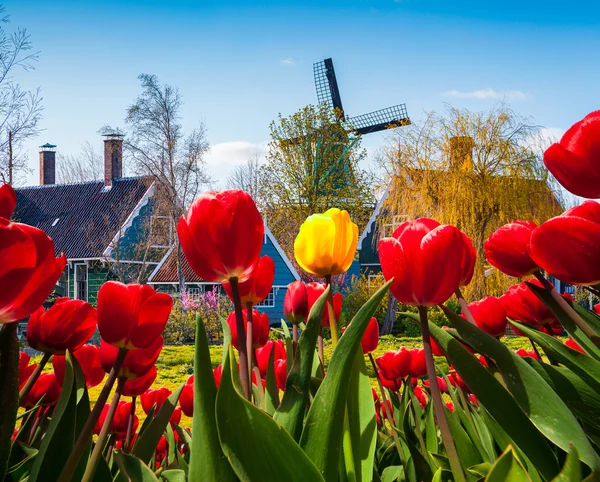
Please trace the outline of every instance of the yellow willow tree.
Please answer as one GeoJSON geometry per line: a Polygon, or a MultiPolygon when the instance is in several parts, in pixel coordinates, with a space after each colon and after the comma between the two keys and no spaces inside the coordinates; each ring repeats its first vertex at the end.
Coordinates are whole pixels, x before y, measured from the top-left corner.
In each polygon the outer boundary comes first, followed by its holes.
{"type": "Polygon", "coordinates": [[[347,210],[361,230],[372,212],[375,202],[373,191],[373,176],[361,169],[358,164],[367,155],[360,145],[360,137],[353,134],[339,119],[339,113],[324,103],[318,106],[309,105],[288,117],[280,117],[270,125],[271,137],[266,162],[261,168],[261,195],[258,203],[267,217],[268,225],[288,255],[293,260],[293,243],[301,224],[309,215],[335,207],[347,210]]]}
{"type": "Polygon", "coordinates": [[[379,233],[389,236],[393,227],[403,220],[429,216],[442,223],[455,225],[470,236],[477,251],[478,259],[473,280],[464,293],[467,300],[474,300],[486,295],[499,295],[515,281],[490,266],[484,258],[483,245],[488,236],[500,226],[514,220],[532,220],[539,223],[560,213],[562,209],[560,191],[549,183],[548,173],[541,160],[543,149],[539,129],[505,105],[501,103],[488,111],[478,112],[448,107],[442,115],[430,112],[422,123],[395,130],[379,160],[387,175],[387,196],[379,223],[379,233]]]}

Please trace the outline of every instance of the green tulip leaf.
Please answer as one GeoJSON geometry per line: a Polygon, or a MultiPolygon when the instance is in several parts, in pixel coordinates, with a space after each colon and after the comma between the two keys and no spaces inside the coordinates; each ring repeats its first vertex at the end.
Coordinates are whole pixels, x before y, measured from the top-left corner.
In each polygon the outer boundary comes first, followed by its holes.
{"type": "MultiPolygon", "coordinates": [[[[222,378],[216,401],[216,413],[218,433],[222,448],[238,477],[243,481],[304,481],[309,480],[313,481],[323,480],[316,467],[288,433],[267,414],[240,396],[234,386],[231,364],[234,357],[231,348],[223,369],[222,378]]],[[[194,447],[196,444],[196,434],[192,431],[194,435],[194,447]]],[[[205,479],[193,479],[190,475],[190,480],[207,480],[205,479]]]]}
{"type": "MultiPolygon", "coordinates": [[[[460,317],[454,314],[452,321],[462,339],[477,351],[492,359],[501,373],[507,388],[522,409],[528,416],[533,424],[552,442],[568,453],[571,443],[575,444],[582,460],[593,469],[600,469],[600,458],[591,445],[586,435],[575,417],[558,395],[530,365],[501,342],[460,317]],[[555,422],[561,420],[560,425],[555,422]]],[[[592,358],[580,354],[589,360],[592,358]]]]}
{"type": "Polygon", "coordinates": [[[577,450],[573,445],[568,454],[567,458],[563,467],[560,473],[554,478],[552,482],[578,482],[582,480],[581,467],[577,450]]]}
{"type": "MultiPolygon", "coordinates": [[[[67,351],[65,366],[65,371],[61,393],[55,408],[49,425],[45,433],[30,473],[28,481],[33,482],[39,480],[57,480],[71,452],[79,434],[91,412],[83,373],[77,361],[71,354],[67,351]],[[78,391],[83,390],[83,394],[78,398],[78,391]]],[[[90,439],[86,450],[73,476],[74,481],[81,479],[91,444],[90,439]]]]}
{"type": "Polygon", "coordinates": [[[395,482],[404,480],[404,470],[402,466],[387,466],[383,471],[381,477],[381,482],[395,482]]]}
{"type": "MultiPolygon", "coordinates": [[[[559,469],[557,460],[545,439],[525,414],[505,387],[457,340],[441,328],[430,322],[429,326],[431,334],[446,354],[450,362],[476,396],[480,403],[488,410],[490,414],[523,451],[546,478],[550,479],[558,473],[559,469]]],[[[451,322],[456,321],[452,317],[451,322]]]]}
{"type": "Polygon", "coordinates": [[[528,482],[532,481],[527,472],[519,460],[512,446],[509,446],[493,465],[490,470],[485,480],[487,482],[528,482]]]}
{"type": "Polygon", "coordinates": [[[296,357],[288,374],[285,391],[280,405],[274,415],[274,420],[288,431],[295,441],[299,441],[302,431],[307,404],[309,399],[311,376],[316,361],[318,365],[318,358],[315,358],[318,335],[321,324],[323,311],[331,287],[327,287],[323,294],[317,299],[310,311],[306,328],[302,333],[298,343],[296,357]]]}
{"type": "Polygon", "coordinates": [[[377,434],[377,426],[372,391],[362,350],[359,350],[356,355],[355,364],[349,382],[349,387],[347,403],[349,430],[357,481],[368,481],[372,480],[377,434]]]}
{"type": "Polygon", "coordinates": [[[184,470],[180,469],[168,469],[160,473],[160,478],[167,482],[186,482],[186,475],[184,470]]]}
{"type": "Polygon", "coordinates": [[[152,419],[142,434],[137,439],[132,450],[132,454],[146,463],[149,463],[161,438],[165,432],[169,423],[172,414],[177,405],[180,394],[183,389],[183,384],[165,400],[160,409],[152,419]]]}
{"type": "Polygon", "coordinates": [[[451,412],[445,407],[446,416],[452,437],[455,443],[458,454],[461,464],[464,468],[479,464],[483,462],[483,459],[471,440],[469,436],[460,422],[459,415],[455,412],[451,412]]]}
{"type": "Polygon", "coordinates": [[[360,346],[362,337],[370,320],[389,288],[391,281],[389,281],[376,292],[361,308],[348,326],[333,353],[329,364],[328,371],[314,399],[307,416],[300,441],[300,445],[322,473],[326,480],[336,480],[339,467],[340,451],[348,390],[348,381],[354,366],[355,355],[360,346]]]}
{"type": "Polygon", "coordinates": [[[286,350],[286,359],[288,370],[291,368],[294,360],[293,346],[293,342],[287,322],[283,318],[279,321],[281,322],[282,330],[284,334],[284,342],[286,350]]]}
{"type": "Polygon", "coordinates": [[[269,415],[273,416],[280,403],[279,396],[279,390],[276,381],[274,367],[274,362],[275,350],[271,349],[269,357],[266,378],[266,385],[265,398],[266,410],[269,415]]]}
{"type": "Polygon", "coordinates": [[[222,364],[224,364],[232,338],[231,330],[228,323],[226,319],[220,316],[219,318],[221,323],[223,334],[222,358],[222,364]]]}
{"type": "Polygon", "coordinates": [[[140,459],[133,455],[122,453],[116,453],[115,458],[118,465],[123,473],[127,474],[129,480],[139,482],[157,482],[159,480],[149,467],[140,459]]]}
{"type": "Polygon", "coordinates": [[[476,475],[480,477],[486,477],[489,472],[492,466],[492,464],[488,462],[483,462],[485,463],[478,464],[474,466],[468,467],[467,470],[470,473],[476,475]]]}

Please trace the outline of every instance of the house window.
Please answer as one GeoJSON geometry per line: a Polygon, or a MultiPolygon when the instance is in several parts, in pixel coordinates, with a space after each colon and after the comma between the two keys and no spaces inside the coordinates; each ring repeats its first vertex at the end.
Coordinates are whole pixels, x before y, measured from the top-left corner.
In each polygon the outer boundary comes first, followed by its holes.
{"type": "Polygon", "coordinates": [[[74,287],[75,289],[74,298],[81,300],[88,301],[88,266],[85,264],[74,264],[74,287]]]}
{"type": "Polygon", "coordinates": [[[382,286],[384,279],[382,274],[378,274],[369,274],[368,277],[368,285],[370,289],[374,288],[378,288],[382,286]]]}
{"type": "Polygon", "coordinates": [[[409,220],[409,215],[394,215],[390,223],[382,224],[381,227],[381,238],[387,237],[391,237],[396,228],[401,224],[409,220]]]}
{"type": "Polygon", "coordinates": [[[267,297],[260,303],[255,306],[258,307],[274,307],[275,305],[275,298],[277,290],[277,288],[272,288],[267,297]]]}
{"type": "Polygon", "coordinates": [[[187,290],[187,295],[190,300],[197,301],[200,299],[201,291],[202,290],[198,287],[188,287],[187,290]]]}
{"type": "Polygon", "coordinates": [[[152,216],[151,218],[150,233],[151,247],[156,248],[167,248],[173,246],[173,241],[172,236],[173,232],[171,218],[168,216],[152,216]]]}

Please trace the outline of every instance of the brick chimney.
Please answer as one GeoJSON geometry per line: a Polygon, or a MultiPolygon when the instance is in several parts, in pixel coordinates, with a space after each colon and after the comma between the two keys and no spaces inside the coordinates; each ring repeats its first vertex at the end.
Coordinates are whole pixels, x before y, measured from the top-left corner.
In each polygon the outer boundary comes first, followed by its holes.
{"type": "Polygon", "coordinates": [[[114,180],[117,179],[122,178],[122,163],[123,141],[123,134],[111,133],[109,134],[105,134],[104,147],[104,182],[106,187],[112,186],[114,180]]]}
{"type": "Polygon", "coordinates": [[[50,185],[55,184],[55,174],[56,146],[49,143],[40,146],[39,158],[40,160],[40,185],[50,185]]]}
{"type": "Polygon", "coordinates": [[[450,149],[450,169],[458,169],[468,171],[472,171],[474,166],[473,161],[473,155],[474,141],[472,137],[468,136],[456,136],[449,139],[450,149]]]}

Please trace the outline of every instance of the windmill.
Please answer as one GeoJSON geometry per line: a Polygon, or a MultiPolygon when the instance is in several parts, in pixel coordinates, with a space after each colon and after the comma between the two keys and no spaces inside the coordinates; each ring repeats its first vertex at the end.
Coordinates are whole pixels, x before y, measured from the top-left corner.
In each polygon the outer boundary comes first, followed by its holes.
{"type": "Polygon", "coordinates": [[[321,103],[326,103],[333,108],[337,109],[340,114],[340,120],[347,126],[348,130],[360,135],[367,134],[393,128],[409,125],[411,122],[409,118],[405,104],[400,104],[375,111],[366,114],[350,117],[345,115],[333,65],[332,59],[330,58],[313,64],[313,70],[318,102],[321,103]]]}

